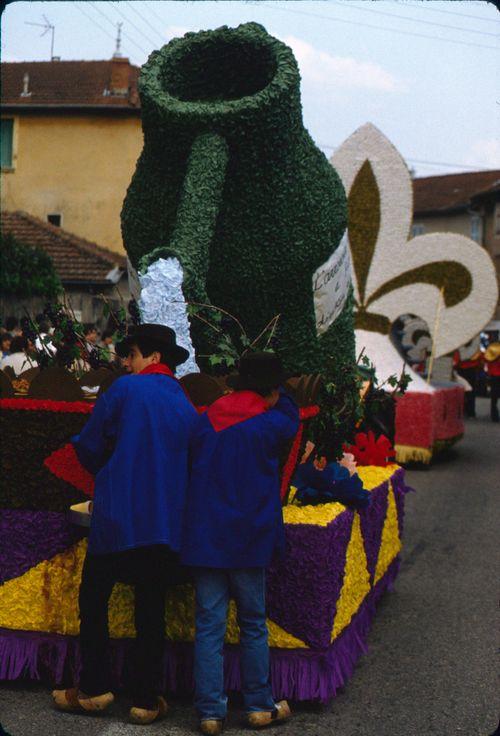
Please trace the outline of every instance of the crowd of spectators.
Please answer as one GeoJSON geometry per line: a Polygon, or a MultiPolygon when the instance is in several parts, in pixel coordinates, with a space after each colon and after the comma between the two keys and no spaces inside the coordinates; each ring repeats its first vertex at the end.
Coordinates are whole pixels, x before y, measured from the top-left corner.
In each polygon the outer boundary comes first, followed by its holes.
{"type": "MultiPolygon", "coordinates": [[[[53,357],[57,355],[57,347],[50,339],[55,330],[45,315],[38,315],[35,320],[37,326],[36,335],[25,336],[20,321],[14,317],[7,318],[4,324],[0,326],[0,344],[1,348],[0,363],[0,369],[10,368],[17,377],[25,371],[39,365],[37,358],[43,351],[53,357]]],[[[114,365],[120,362],[115,351],[115,339],[114,330],[110,328],[104,330],[101,335],[95,324],[85,324],[78,365],[80,370],[90,370],[92,366],[91,355],[97,356],[99,363],[103,365],[114,365]]]]}

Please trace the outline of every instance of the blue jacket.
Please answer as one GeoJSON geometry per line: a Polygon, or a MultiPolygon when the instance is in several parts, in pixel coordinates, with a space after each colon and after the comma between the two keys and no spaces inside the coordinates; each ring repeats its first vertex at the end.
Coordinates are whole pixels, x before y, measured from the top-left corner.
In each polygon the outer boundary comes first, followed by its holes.
{"type": "Polygon", "coordinates": [[[188,449],[190,433],[198,416],[176,379],[160,374],[140,375],[120,376],[98,400],[89,420],[79,435],[71,438],[82,466],[95,475],[95,491],[88,551],[93,554],[109,553],[154,544],[166,544],[174,550],[179,549],[188,473],[188,449]]]}
{"type": "Polygon", "coordinates": [[[274,553],[283,551],[285,540],[280,496],[279,467],[279,456],[284,444],[295,436],[299,425],[298,409],[292,399],[283,394],[274,408],[267,410],[262,397],[252,391],[238,391],[218,399],[197,421],[190,447],[191,470],[188,491],[181,549],[181,561],[187,565],[221,568],[265,567],[270,563],[274,553]]]}

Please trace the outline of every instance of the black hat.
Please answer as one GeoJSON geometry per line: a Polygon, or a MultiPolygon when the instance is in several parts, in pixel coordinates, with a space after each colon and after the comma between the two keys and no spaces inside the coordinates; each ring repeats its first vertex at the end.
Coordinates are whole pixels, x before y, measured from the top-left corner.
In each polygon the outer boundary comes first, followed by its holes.
{"type": "Polygon", "coordinates": [[[239,364],[239,371],[238,375],[231,375],[225,380],[228,386],[237,390],[249,390],[258,391],[278,386],[282,384],[286,378],[281,361],[277,355],[271,352],[250,352],[241,357],[239,364]]]}
{"type": "Polygon", "coordinates": [[[123,358],[127,356],[132,345],[136,343],[137,339],[142,338],[153,341],[159,345],[164,352],[168,354],[172,362],[176,366],[182,364],[188,359],[190,352],[176,343],[176,334],[174,330],[166,326],[158,324],[140,324],[131,326],[127,335],[124,339],[117,343],[115,349],[117,354],[123,358]]]}

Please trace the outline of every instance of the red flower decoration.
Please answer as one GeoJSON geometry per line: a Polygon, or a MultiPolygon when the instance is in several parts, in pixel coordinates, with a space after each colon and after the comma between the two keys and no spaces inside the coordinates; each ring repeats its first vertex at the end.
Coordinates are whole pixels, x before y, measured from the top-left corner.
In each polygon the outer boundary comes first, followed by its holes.
{"type": "Polygon", "coordinates": [[[369,430],[368,433],[359,433],[355,435],[355,444],[351,445],[343,444],[344,452],[353,454],[355,459],[359,465],[387,466],[395,456],[395,451],[390,441],[385,435],[380,435],[376,440],[373,431],[369,430]]]}
{"type": "Polygon", "coordinates": [[[57,477],[71,484],[87,495],[93,496],[94,488],[94,476],[89,473],[80,463],[72,444],[69,443],[54,452],[44,460],[44,465],[57,477]]]}
{"type": "Polygon", "coordinates": [[[23,399],[19,398],[7,399],[0,399],[0,408],[5,409],[19,410],[46,411],[68,413],[91,413],[93,408],[93,404],[80,401],[60,401],[40,399],[23,399]]]}

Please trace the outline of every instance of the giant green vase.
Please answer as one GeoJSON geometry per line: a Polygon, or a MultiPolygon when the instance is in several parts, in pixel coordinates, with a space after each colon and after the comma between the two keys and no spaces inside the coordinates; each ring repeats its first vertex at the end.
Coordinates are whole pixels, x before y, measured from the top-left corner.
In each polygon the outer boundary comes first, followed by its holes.
{"type": "MultiPolygon", "coordinates": [[[[227,310],[240,319],[250,337],[255,337],[276,313],[281,315],[279,351],[290,371],[310,372],[324,369],[326,358],[334,356],[333,366],[353,362],[354,343],[351,300],[329,330],[319,338],[316,331],[312,282],[314,273],[338,246],[346,225],[346,199],[340,179],[302,125],[298,67],[290,47],[269,35],[261,25],[250,23],[234,28],[223,27],[213,31],[186,34],[153,53],[142,69],[139,83],[145,144],[123,206],[122,225],[125,246],[133,265],[142,270],[161,256],[177,256],[184,270],[183,292],[188,301],[207,302],[227,310]]],[[[199,348],[203,337],[194,332],[195,347],[199,348]]]]}

